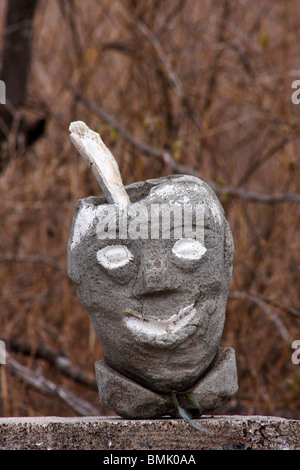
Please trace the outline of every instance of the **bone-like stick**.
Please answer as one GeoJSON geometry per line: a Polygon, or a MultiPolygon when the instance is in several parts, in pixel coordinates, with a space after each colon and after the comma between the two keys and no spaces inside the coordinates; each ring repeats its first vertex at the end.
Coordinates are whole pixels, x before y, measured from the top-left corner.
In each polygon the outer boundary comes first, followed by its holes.
{"type": "Polygon", "coordinates": [[[130,203],[130,200],[123,184],[117,162],[109,150],[103,142],[99,134],[93,131],[82,121],[71,122],[69,128],[71,141],[81,155],[92,170],[106,197],[109,203],[126,205],[130,203]]]}

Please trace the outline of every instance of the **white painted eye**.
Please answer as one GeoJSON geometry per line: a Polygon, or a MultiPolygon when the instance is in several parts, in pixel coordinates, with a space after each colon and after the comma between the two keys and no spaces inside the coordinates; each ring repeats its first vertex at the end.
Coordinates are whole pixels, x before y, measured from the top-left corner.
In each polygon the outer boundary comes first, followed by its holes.
{"type": "Polygon", "coordinates": [[[182,238],[175,243],[172,249],[173,254],[180,259],[189,260],[198,260],[206,253],[206,249],[199,241],[189,238],[182,238]]]}
{"type": "Polygon", "coordinates": [[[112,245],[110,246],[106,246],[105,248],[98,250],[97,255],[97,259],[100,264],[105,268],[110,269],[115,269],[123,266],[130,262],[129,261],[133,259],[133,256],[126,246],[122,245],[112,245]]]}

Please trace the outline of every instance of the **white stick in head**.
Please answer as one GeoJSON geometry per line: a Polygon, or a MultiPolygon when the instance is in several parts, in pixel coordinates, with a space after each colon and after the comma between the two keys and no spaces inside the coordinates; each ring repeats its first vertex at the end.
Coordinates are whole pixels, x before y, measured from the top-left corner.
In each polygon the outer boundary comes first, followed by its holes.
{"type": "Polygon", "coordinates": [[[82,121],[71,122],[69,128],[71,141],[81,155],[92,170],[106,197],[108,202],[114,204],[121,204],[125,205],[130,203],[130,200],[123,184],[119,170],[118,164],[108,148],[104,144],[99,134],[93,131],[82,121]]]}

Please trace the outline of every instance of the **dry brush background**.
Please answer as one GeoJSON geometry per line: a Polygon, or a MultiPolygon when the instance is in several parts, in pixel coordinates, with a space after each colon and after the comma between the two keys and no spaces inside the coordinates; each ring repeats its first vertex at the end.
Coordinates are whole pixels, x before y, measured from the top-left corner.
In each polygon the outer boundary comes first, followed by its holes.
{"type": "MultiPolygon", "coordinates": [[[[240,388],[238,396],[217,413],[261,414],[300,418],[300,366],[291,362],[291,341],[300,338],[300,245],[299,241],[300,107],[291,102],[291,83],[299,77],[300,6],[298,1],[234,0],[85,0],[39,0],[34,16],[30,70],[25,102],[9,108],[14,120],[9,128],[2,126],[0,189],[1,193],[0,216],[0,338],[5,339],[8,351],[7,366],[1,366],[0,416],[110,414],[100,407],[94,381],[93,363],[102,357],[102,350],[66,272],[66,248],[74,205],[79,198],[102,194],[92,173],[70,143],[68,127],[71,121],[82,120],[98,132],[117,159],[124,184],[174,173],[193,173],[210,183],[220,198],[232,229],[235,245],[234,268],[222,345],[235,347],[240,388]],[[30,123],[40,119],[46,124],[37,139],[28,146],[19,125],[23,118],[30,123]]],[[[4,39],[6,2],[2,2],[0,29],[4,39]]]]}

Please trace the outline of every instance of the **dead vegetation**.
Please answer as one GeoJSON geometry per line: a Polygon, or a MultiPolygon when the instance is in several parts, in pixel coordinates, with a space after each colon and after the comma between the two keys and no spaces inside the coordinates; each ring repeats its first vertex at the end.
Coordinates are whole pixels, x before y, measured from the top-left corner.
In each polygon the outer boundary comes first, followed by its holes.
{"type": "Polygon", "coordinates": [[[231,226],[235,243],[234,271],[222,344],[236,349],[240,389],[238,396],[219,413],[260,414],[300,418],[300,366],[291,362],[291,341],[300,338],[299,148],[300,108],[291,102],[291,82],[300,77],[298,54],[300,35],[300,6],[297,2],[232,0],[214,1],[175,0],[171,2],[152,0],[51,1],[40,0],[35,17],[31,69],[26,101],[22,107],[14,110],[15,123],[23,116],[30,122],[43,117],[47,130],[34,144],[25,148],[20,141],[16,150],[16,125],[7,135],[1,151],[6,163],[0,177],[1,202],[0,265],[1,300],[0,333],[10,351],[7,366],[1,366],[0,414],[7,416],[36,415],[55,415],[70,416],[81,412],[87,402],[101,414],[109,413],[98,406],[98,395],[93,383],[77,383],[74,375],[66,374],[55,362],[38,354],[42,345],[66,356],[72,365],[89,375],[93,375],[93,362],[102,357],[102,350],[92,330],[86,313],[76,297],[74,287],[67,277],[66,250],[74,204],[80,198],[101,193],[94,176],[70,143],[68,127],[71,121],[84,120],[93,129],[101,131],[101,136],[116,158],[125,184],[178,172],[195,174],[210,183],[219,196],[231,226]],[[83,407],[74,408],[74,394],[83,407]],[[67,390],[64,400],[61,390],[67,390]]]}

